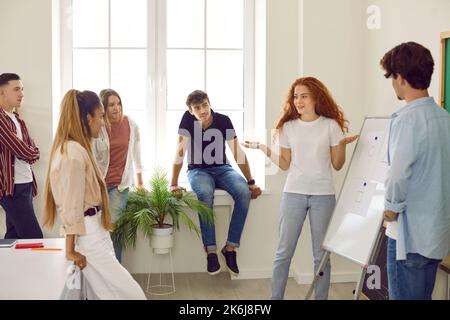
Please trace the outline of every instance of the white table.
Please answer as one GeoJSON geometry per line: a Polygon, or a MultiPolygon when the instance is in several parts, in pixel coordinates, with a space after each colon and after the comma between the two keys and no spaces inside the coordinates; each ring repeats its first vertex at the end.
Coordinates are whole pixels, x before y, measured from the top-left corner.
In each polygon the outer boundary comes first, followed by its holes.
{"type": "Polygon", "coordinates": [[[34,300],[47,299],[58,299],[64,287],[67,277],[67,272],[72,262],[67,261],[65,257],[65,238],[57,238],[55,239],[40,239],[18,240],[18,243],[26,243],[43,242],[46,248],[61,248],[61,251],[36,251],[29,249],[0,248],[0,300],[13,300],[30,299],[34,300]]]}

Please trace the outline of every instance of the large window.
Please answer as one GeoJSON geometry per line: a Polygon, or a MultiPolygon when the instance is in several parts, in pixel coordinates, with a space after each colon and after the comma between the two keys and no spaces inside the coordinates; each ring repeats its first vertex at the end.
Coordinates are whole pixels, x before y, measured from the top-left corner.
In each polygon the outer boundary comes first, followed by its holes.
{"type": "MultiPolygon", "coordinates": [[[[121,95],[125,114],[134,119],[140,127],[143,162],[146,169],[144,175],[147,180],[155,165],[163,166],[169,174],[174,157],[178,125],[186,109],[185,100],[187,95],[195,89],[205,90],[209,95],[213,109],[230,117],[242,142],[244,133],[255,129],[254,84],[255,75],[254,58],[254,0],[74,0],[65,0],[62,10],[62,53],[63,93],[70,88],[93,90],[98,93],[102,88],[113,88],[121,95]]],[[[182,172],[179,182],[186,182],[186,174],[182,172]]],[[[232,154],[227,155],[232,160],[232,154]]]]}

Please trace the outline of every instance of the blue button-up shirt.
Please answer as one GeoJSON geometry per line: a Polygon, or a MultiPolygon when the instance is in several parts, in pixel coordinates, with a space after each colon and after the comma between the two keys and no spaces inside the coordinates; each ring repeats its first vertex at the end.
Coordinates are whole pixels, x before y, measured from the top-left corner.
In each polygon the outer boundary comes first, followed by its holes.
{"type": "Polygon", "coordinates": [[[412,101],[392,115],[388,152],[388,160],[390,167],[385,185],[385,209],[398,212],[397,260],[405,260],[408,253],[416,253],[431,259],[442,259],[450,253],[450,115],[436,104],[433,98],[429,97],[412,101]]]}

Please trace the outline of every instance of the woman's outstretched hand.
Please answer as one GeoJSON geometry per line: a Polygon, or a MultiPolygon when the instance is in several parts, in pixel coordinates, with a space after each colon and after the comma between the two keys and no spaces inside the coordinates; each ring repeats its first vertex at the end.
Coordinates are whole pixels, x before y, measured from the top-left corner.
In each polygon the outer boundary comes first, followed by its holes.
{"type": "Polygon", "coordinates": [[[359,135],[353,135],[355,136],[346,137],[342,139],[339,143],[340,145],[344,146],[351,143],[355,141],[359,138],[359,135]]]}
{"type": "Polygon", "coordinates": [[[253,149],[259,149],[262,144],[258,143],[260,142],[248,141],[247,140],[243,142],[240,144],[246,148],[253,149]]]}

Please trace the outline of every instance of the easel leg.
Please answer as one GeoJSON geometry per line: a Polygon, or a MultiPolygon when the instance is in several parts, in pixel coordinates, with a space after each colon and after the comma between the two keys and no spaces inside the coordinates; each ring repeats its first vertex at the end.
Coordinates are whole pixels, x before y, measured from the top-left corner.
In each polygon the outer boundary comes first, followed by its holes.
{"type": "Polygon", "coordinates": [[[311,296],[317,282],[322,275],[323,277],[323,270],[330,257],[330,252],[328,251],[326,251],[322,259],[318,269],[316,273],[312,283],[308,292],[305,298],[305,300],[309,300],[311,296]]]}
{"type": "MultiPolygon", "coordinates": [[[[383,238],[384,231],[384,227],[380,227],[375,244],[370,257],[370,264],[372,264],[376,263],[376,260],[378,256],[381,246],[381,242],[383,238]]],[[[359,300],[360,295],[362,291],[367,272],[367,266],[362,269],[362,273],[357,285],[357,286],[354,292],[354,300],[359,300]]]]}
{"type": "Polygon", "coordinates": [[[357,284],[357,286],[353,293],[354,293],[354,300],[359,300],[360,295],[361,293],[365,278],[367,272],[367,268],[363,268],[361,274],[361,276],[357,284]]]}

